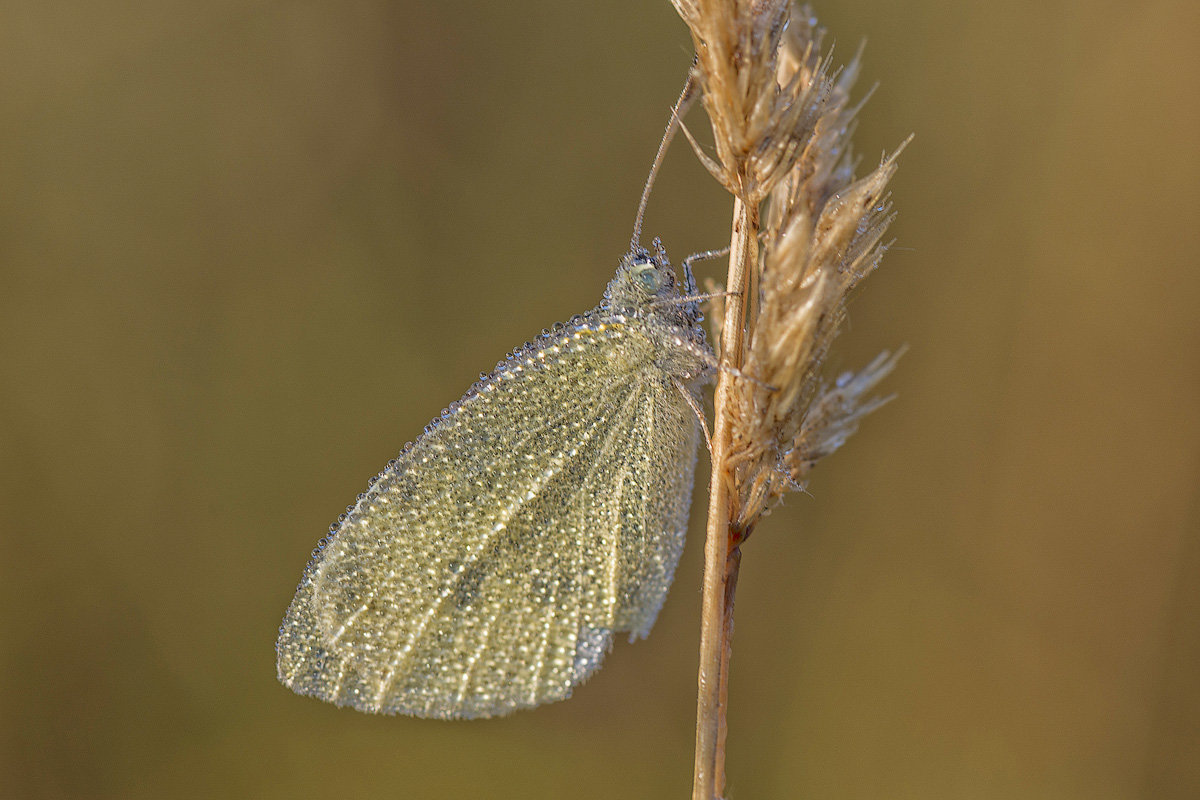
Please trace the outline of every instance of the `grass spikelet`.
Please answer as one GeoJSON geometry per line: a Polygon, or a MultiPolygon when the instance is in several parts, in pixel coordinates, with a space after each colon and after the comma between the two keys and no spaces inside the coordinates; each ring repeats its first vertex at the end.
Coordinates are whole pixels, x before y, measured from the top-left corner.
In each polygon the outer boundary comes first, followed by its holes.
{"type": "Polygon", "coordinates": [[[695,75],[714,136],[711,154],[683,127],[700,162],[733,197],[728,289],[737,294],[713,311],[719,334],[715,345],[724,365],[716,390],[708,534],[706,541],[694,800],[712,800],[723,795],[728,674],[734,598],[743,544],[760,518],[790,490],[802,488],[811,467],[846,441],[863,416],[885,402],[871,394],[899,357],[885,352],[857,374],[847,373],[830,383],[820,370],[845,314],[848,294],[878,265],[887,248],[884,235],[894,216],[886,189],[903,145],[859,179],[851,142],[860,105],[851,103],[851,89],[859,71],[859,54],[836,70],[812,11],[785,0],[671,0],[691,32],[696,51],[695,75]]]}

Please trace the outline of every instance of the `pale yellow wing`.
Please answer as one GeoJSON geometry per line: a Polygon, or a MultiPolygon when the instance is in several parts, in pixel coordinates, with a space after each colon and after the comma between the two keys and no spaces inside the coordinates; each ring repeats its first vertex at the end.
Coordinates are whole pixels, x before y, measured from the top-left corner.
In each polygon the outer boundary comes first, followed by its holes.
{"type": "Polygon", "coordinates": [[[645,636],[660,610],[682,548],[698,438],[696,417],[668,375],[655,367],[655,348],[637,321],[591,315],[527,347],[476,387],[385,470],[337,528],[336,534],[310,563],[281,629],[277,647],[280,678],[296,691],[363,710],[440,717],[490,716],[563,698],[601,664],[615,630],[645,636]]]}

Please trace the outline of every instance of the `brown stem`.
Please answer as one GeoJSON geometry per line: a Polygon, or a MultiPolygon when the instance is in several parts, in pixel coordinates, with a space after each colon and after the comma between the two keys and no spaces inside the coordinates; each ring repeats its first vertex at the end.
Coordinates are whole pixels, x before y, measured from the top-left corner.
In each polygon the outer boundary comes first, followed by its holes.
{"type": "MultiPolygon", "coordinates": [[[[712,441],[712,467],[702,603],[702,623],[698,685],[697,728],[693,800],[715,800],[723,795],[728,671],[733,621],[733,608],[740,554],[731,524],[734,509],[733,476],[727,464],[732,438],[732,374],[723,369],[718,375],[715,399],[715,423],[712,441]]],[[[739,296],[729,298],[725,305],[721,352],[725,363],[736,368],[742,366],[748,279],[757,261],[758,208],[735,198],[727,288],[739,296]]]]}

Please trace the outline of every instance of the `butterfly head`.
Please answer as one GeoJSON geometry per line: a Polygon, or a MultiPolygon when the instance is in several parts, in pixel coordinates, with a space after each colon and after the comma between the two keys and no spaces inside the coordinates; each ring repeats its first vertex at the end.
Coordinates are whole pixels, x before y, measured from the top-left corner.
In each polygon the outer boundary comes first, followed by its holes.
{"type": "Polygon", "coordinates": [[[606,305],[613,310],[626,310],[663,317],[682,327],[693,327],[702,319],[697,302],[683,299],[696,294],[690,270],[686,270],[682,286],[664,251],[656,240],[656,251],[653,255],[641,247],[625,255],[615,275],[608,285],[605,294],[606,305]]]}

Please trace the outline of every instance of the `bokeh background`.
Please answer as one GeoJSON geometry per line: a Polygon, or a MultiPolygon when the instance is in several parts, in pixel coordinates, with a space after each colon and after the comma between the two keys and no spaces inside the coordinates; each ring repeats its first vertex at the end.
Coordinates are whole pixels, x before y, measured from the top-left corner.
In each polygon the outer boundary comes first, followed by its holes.
{"type": "MultiPolygon", "coordinates": [[[[73,3],[18,1],[0,7],[0,703],[0,795],[7,797],[685,797],[690,790],[703,502],[671,597],[649,641],[617,645],[605,668],[568,702],[498,720],[462,724],[372,717],[295,696],[275,682],[274,634],[313,544],[380,466],[509,348],[595,302],[625,246],[642,181],[690,57],[689,37],[666,1],[485,3],[192,1],[73,3]]],[[[966,3],[831,0],[816,7],[842,57],[868,39],[862,89],[879,82],[856,139],[868,163],[916,131],[894,184],[897,246],[857,296],[830,369],[860,367],[882,348],[911,347],[887,388],[898,393],[746,546],[730,692],[729,793],[734,798],[1192,798],[1200,796],[1200,155],[1200,8],[1190,0],[966,3]]],[[[673,150],[646,222],[677,258],[726,241],[730,202],[683,147],[673,150]]]]}

